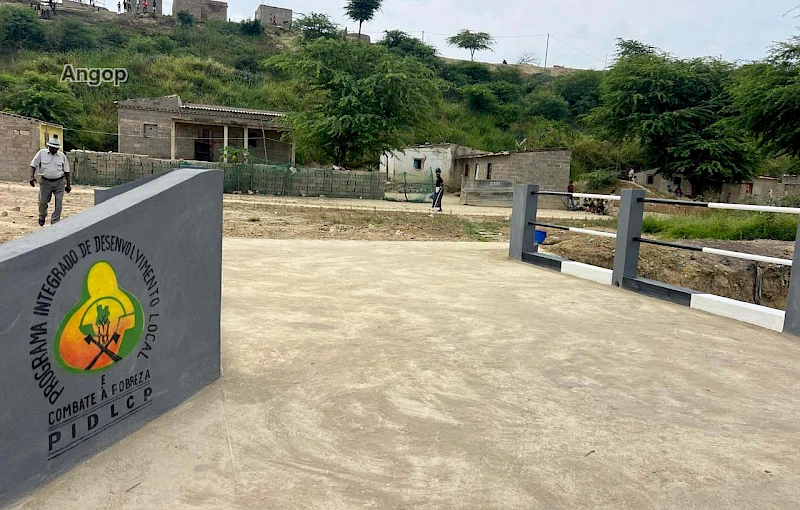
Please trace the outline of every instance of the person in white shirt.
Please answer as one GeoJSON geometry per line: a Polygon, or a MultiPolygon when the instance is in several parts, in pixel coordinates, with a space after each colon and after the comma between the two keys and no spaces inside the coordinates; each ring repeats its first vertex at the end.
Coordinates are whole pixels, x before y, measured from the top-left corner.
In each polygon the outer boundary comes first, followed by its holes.
{"type": "Polygon", "coordinates": [[[44,226],[48,210],[48,206],[51,196],[55,196],[55,207],[51,219],[51,225],[60,221],[62,211],[63,193],[71,193],[70,169],[68,161],[64,153],[59,151],[60,143],[58,138],[54,137],[47,142],[47,149],[39,150],[31,162],[31,175],[30,184],[34,188],[37,181],[35,176],[39,176],[39,225],[44,226]]]}

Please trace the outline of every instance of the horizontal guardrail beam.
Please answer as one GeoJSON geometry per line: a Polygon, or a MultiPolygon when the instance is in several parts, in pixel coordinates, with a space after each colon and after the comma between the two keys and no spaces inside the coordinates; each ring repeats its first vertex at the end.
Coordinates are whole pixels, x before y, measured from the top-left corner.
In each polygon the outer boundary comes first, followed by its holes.
{"type": "Polygon", "coordinates": [[[701,247],[638,237],[633,239],[642,243],[705,253],[757,262],[761,262],[787,266],[793,266],[792,260],[733,251],[706,247],[701,247]]]}
{"type": "Polygon", "coordinates": [[[577,198],[596,199],[612,201],[620,201],[622,196],[612,195],[593,194],[585,193],[571,193],[567,192],[547,191],[539,191],[534,194],[541,195],[560,196],[577,198]]]}
{"type": "Polygon", "coordinates": [[[639,202],[657,204],[661,204],[678,206],[697,207],[715,209],[760,212],[800,215],[800,208],[772,206],[751,205],[747,204],[736,204],[682,200],[651,198],[644,198],[638,200],[639,202]]]}
{"type": "Polygon", "coordinates": [[[616,239],[617,235],[613,233],[573,227],[569,227],[539,222],[529,222],[530,225],[538,226],[546,228],[550,228],[565,231],[601,237],[616,239]]]}

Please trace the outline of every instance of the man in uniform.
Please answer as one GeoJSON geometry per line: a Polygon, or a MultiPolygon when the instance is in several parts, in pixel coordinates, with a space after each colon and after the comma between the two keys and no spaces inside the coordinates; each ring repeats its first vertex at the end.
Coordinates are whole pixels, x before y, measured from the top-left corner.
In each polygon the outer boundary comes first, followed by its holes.
{"type": "Polygon", "coordinates": [[[60,147],[60,142],[58,138],[54,137],[47,142],[47,149],[39,150],[31,162],[31,174],[30,185],[35,188],[36,178],[38,174],[40,187],[38,200],[39,208],[39,225],[44,226],[51,196],[55,195],[55,207],[51,219],[51,225],[56,223],[61,219],[63,196],[64,191],[71,193],[70,169],[68,161],[64,153],[59,151],[60,147]]]}

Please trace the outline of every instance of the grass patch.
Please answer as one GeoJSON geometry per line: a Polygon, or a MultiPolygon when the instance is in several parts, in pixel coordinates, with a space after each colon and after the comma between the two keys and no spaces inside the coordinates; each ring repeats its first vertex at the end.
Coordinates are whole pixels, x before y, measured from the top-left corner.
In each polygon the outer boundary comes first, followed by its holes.
{"type": "Polygon", "coordinates": [[[728,240],[752,240],[765,239],[785,241],[795,241],[799,221],[794,215],[784,214],[756,213],[737,211],[704,210],[694,214],[667,216],[645,216],[643,224],[643,233],[654,234],[667,239],[705,239],[728,240]]]}

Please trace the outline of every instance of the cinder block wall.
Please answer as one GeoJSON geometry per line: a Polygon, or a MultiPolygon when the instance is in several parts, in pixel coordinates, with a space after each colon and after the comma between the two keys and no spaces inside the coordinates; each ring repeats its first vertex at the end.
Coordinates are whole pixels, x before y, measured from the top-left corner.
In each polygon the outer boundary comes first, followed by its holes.
{"type": "Polygon", "coordinates": [[[259,5],[255,13],[255,19],[259,20],[264,26],[272,26],[272,16],[275,16],[276,20],[276,26],[287,28],[291,27],[292,19],[292,10],[283,8],[275,7],[267,5],[259,5]]]}
{"type": "Polygon", "coordinates": [[[21,182],[29,180],[30,163],[39,149],[40,131],[39,123],[33,120],[15,116],[0,114],[0,180],[21,182]]]}
{"type": "Polygon", "coordinates": [[[145,153],[157,158],[167,159],[171,157],[171,145],[172,113],[152,110],[142,110],[120,107],[118,111],[118,152],[126,154],[140,154],[145,153]],[[157,125],[155,137],[144,137],[144,124],[153,124],[157,125]]]}

